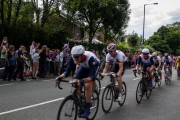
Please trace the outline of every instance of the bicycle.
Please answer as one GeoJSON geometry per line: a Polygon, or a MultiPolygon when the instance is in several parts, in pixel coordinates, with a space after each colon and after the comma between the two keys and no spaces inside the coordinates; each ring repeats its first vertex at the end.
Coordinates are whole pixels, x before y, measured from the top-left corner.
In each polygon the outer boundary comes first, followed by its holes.
{"type": "Polygon", "coordinates": [[[161,80],[160,80],[158,68],[155,68],[153,73],[155,85],[155,88],[157,84],[159,88],[161,85],[161,80]]]}
{"type": "MultiPolygon", "coordinates": [[[[68,82],[73,86],[70,88],[75,88],[73,89],[75,90],[71,89],[71,94],[64,99],[59,108],[57,116],[57,120],[65,120],[69,119],[76,120],[78,116],[80,118],[81,118],[81,114],[85,111],[86,96],[84,86],[81,86],[81,90],[82,96],[80,97],[84,99],[80,99],[80,98],[77,93],[79,92],[79,87],[77,83],[77,81],[70,81],[70,82],[66,80],[61,80],[61,81],[57,83],[57,85],[59,89],[64,89],[60,86],[60,82],[68,82]]],[[[91,112],[87,120],[94,120],[98,111],[99,103],[99,95],[95,88],[95,90],[93,92],[91,99],[93,102],[91,103],[90,112],[91,112]]]]}
{"type": "MultiPolygon", "coordinates": [[[[118,85],[117,80],[116,81],[117,75],[114,73],[107,73],[106,76],[110,76],[110,84],[107,85],[104,90],[102,96],[102,106],[103,112],[107,114],[111,109],[113,101],[116,102],[116,100],[118,97],[119,93],[119,89],[118,85]]],[[[124,106],[123,105],[126,99],[127,90],[125,82],[123,80],[122,85],[123,85],[122,90],[122,101],[118,101],[118,103],[120,106],[124,106]]]]}
{"type": "MultiPolygon", "coordinates": [[[[143,72],[142,70],[141,74],[142,72],[142,77],[137,86],[136,93],[136,100],[138,104],[140,104],[145,93],[146,93],[146,98],[149,99],[151,95],[152,90],[153,89],[149,87],[148,80],[151,80],[149,74],[147,72],[143,72]]],[[[136,76],[137,78],[136,72],[137,74],[137,70],[133,70],[135,78],[136,76]]]]}
{"type": "Polygon", "coordinates": [[[170,75],[169,66],[166,66],[164,75],[165,83],[166,85],[171,84],[171,76],[170,75]]]}

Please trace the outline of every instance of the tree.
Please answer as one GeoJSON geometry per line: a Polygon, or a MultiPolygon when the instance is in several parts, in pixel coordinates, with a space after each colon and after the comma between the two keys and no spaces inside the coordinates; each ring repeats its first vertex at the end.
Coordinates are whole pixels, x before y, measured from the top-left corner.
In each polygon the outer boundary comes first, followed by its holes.
{"type": "Polygon", "coordinates": [[[98,29],[103,28],[104,25],[105,27],[105,34],[106,34],[110,31],[114,34],[116,35],[117,34],[125,28],[128,18],[127,16],[129,12],[127,12],[129,8],[129,6],[127,0],[64,0],[62,1],[65,6],[66,11],[69,16],[72,16],[74,22],[78,22],[84,29],[88,31],[89,35],[89,42],[92,43],[92,40],[94,36],[98,29]]]}
{"type": "Polygon", "coordinates": [[[137,33],[132,33],[132,35],[129,35],[128,38],[128,42],[129,46],[134,47],[135,47],[135,48],[140,46],[140,42],[141,40],[137,33]]]}
{"type": "Polygon", "coordinates": [[[150,45],[151,46],[156,50],[162,52],[160,53],[164,53],[166,52],[178,55],[178,52],[177,52],[180,46],[180,22],[174,22],[176,23],[165,25],[167,26],[162,26],[157,30],[158,31],[153,34],[155,35],[153,35],[147,40],[146,44],[150,45]]]}

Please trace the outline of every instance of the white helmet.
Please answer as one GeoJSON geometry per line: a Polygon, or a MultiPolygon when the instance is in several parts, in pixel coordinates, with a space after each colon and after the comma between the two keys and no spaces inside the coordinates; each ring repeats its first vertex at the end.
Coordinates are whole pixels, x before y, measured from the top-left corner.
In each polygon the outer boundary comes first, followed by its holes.
{"type": "Polygon", "coordinates": [[[142,53],[149,53],[149,49],[145,48],[142,50],[142,53]]]}
{"type": "Polygon", "coordinates": [[[76,45],[78,46],[74,46],[71,51],[71,54],[74,55],[76,54],[79,55],[83,54],[85,52],[85,48],[81,45],[76,45]]]}
{"type": "Polygon", "coordinates": [[[165,53],[164,56],[168,56],[168,53],[165,53]]]}
{"type": "Polygon", "coordinates": [[[116,49],[116,45],[113,43],[112,43],[108,45],[107,48],[108,51],[112,51],[112,50],[116,49]]]}
{"type": "Polygon", "coordinates": [[[158,53],[154,52],[153,51],[152,56],[156,57],[158,55],[156,54],[158,53]]]}

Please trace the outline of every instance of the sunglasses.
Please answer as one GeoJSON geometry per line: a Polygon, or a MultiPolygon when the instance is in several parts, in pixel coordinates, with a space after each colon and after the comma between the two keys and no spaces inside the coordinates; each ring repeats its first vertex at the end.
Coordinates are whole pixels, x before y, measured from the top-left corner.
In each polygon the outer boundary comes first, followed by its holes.
{"type": "Polygon", "coordinates": [[[112,50],[107,51],[110,53],[111,53],[114,51],[112,50]]]}
{"type": "Polygon", "coordinates": [[[143,53],[143,55],[148,55],[148,53],[143,53]]]}
{"type": "Polygon", "coordinates": [[[82,55],[73,55],[73,58],[77,59],[82,55]]]}

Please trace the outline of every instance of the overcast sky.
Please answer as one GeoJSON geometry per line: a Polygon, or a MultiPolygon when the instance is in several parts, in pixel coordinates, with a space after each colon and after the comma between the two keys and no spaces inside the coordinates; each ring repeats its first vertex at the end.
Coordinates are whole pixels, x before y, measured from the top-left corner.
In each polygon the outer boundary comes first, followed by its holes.
{"type": "Polygon", "coordinates": [[[151,36],[155,32],[156,32],[159,27],[163,25],[171,24],[177,21],[179,21],[180,23],[180,0],[129,0],[131,12],[130,19],[128,26],[126,30],[126,34],[132,33],[133,31],[139,34],[140,35],[142,35],[143,29],[143,9],[144,4],[155,3],[156,3],[157,1],[158,5],[149,5],[145,7],[146,12],[145,27],[145,38],[147,38],[151,36]]]}

